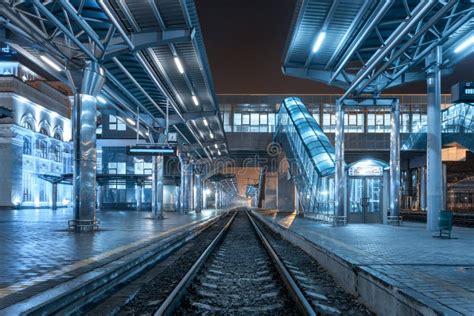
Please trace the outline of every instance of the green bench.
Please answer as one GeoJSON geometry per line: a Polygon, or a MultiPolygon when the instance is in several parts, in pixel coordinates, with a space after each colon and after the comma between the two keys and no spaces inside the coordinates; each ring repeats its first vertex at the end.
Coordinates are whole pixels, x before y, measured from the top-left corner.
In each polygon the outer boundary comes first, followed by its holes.
{"type": "Polygon", "coordinates": [[[439,235],[440,238],[447,237],[447,238],[451,238],[451,234],[453,222],[453,212],[448,210],[441,210],[439,214],[438,221],[440,234],[439,235]]]}

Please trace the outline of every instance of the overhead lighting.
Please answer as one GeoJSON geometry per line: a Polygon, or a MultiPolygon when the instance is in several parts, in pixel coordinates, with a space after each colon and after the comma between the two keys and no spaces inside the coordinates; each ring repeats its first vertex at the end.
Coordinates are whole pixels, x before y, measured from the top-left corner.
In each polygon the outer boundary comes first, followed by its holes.
{"type": "Polygon", "coordinates": [[[126,118],[127,122],[132,125],[135,126],[135,121],[134,120],[130,118],[126,118]]]}
{"type": "Polygon", "coordinates": [[[194,95],[193,94],[192,98],[195,105],[198,106],[199,104],[199,102],[196,96],[194,95]]]}
{"type": "Polygon", "coordinates": [[[205,126],[209,126],[208,122],[206,118],[205,119],[204,117],[203,122],[205,126]]]}
{"type": "Polygon", "coordinates": [[[326,32],[320,32],[313,47],[312,52],[315,53],[319,50],[321,46],[323,41],[324,41],[326,34],[326,32]]]}
{"type": "Polygon", "coordinates": [[[56,63],[46,56],[45,55],[41,55],[40,58],[47,64],[54,69],[59,72],[62,71],[62,68],[56,63]]]}
{"type": "Polygon", "coordinates": [[[218,145],[216,144],[213,146],[217,149],[218,149],[218,145]]]}
{"type": "Polygon", "coordinates": [[[220,156],[221,155],[221,151],[219,149],[218,151],[218,155],[220,156]]]}
{"type": "Polygon", "coordinates": [[[458,46],[456,47],[454,51],[455,53],[459,53],[467,48],[472,45],[474,45],[474,35],[472,35],[469,37],[463,42],[458,46]]]}
{"type": "Polygon", "coordinates": [[[107,102],[107,100],[101,96],[97,96],[96,99],[102,104],[106,104],[107,102]]]}
{"type": "Polygon", "coordinates": [[[209,138],[214,139],[214,135],[211,131],[210,136],[211,137],[209,138]]]}
{"type": "Polygon", "coordinates": [[[184,73],[184,69],[182,64],[179,58],[180,57],[174,57],[174,61],[177,67],[179,72],[182,74],[184,73]]]}

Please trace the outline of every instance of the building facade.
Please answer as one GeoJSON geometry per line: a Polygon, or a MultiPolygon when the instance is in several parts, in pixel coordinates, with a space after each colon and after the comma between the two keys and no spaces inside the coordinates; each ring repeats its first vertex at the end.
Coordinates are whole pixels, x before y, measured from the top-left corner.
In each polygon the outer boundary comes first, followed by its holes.
{"type": "Polygon", "coordinates": [[[72,173],[71,149],[71,135],[70,108],[67,96],[51,86],[42,78],[17,61],[1,61],[0,66],[0,107],[1,111],[0,126],[0,171],[3,176],[1,184],[0,197],[0,207],[36,208],[65,207],[69,205],[71,200],[71,187],[64,178],[63,175],[72,173]]]}

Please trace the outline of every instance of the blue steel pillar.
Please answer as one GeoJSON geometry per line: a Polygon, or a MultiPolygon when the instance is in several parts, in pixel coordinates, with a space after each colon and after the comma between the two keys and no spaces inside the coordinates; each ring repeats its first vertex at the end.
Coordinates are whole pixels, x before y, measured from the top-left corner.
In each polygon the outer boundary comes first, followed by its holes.
{"type": "Polygon", "coordinates": [[[427,230],[439,230],[438,218],[442,205],[442,192],[443,188],[442,179],[442,159],[441,150],[442,146],[441,139],[441,79],[440,68],[442,55],[440,46],[436,46],[426,59],[427,85],[427,140],[427,185],[426,189],[427,195],[427,230]]]}
{"type": "Polygon", "coordinates": [[[197,173],[195,175],[196,196],[196,200],[195,211],[196,213],[200,213],[202,209],[203,186],[202,175],[197,173]]]}
{"type": "Polygon", "coordinates": [[[193,189],[192,186],[193,170],[193,166],[190,160],[190,158],[180,154],[179,160],[180,158],[181,169],[180,202],[180,210],[183,212],[189,212],[192,208],[192,193],[193,189]]]}
{"type": "Polygon", "coordinates": [[[102,88],[105,81],[102,70],[96,62],[87,61],[83,71],[81,85],[76,91],[74,97],[74,103],[72,111],[73,149],[74,164],[73,175],[73,200],[74,218],[71,222],[71,226],[77,231],[87,231],[92,230],[97,227],[96,214],[96,124],[97,101],[96,97],[102,88]]]}
{"type": "Polygon", "coordinates": [[[335,183],[334,197],[335,205],[335,214],[334,225],[345,225],[346,220],[345,213],[345,194],[346,180],[344,166],[344,111],[342,102],[338,99],[336,102],[336,119],[335,142],[335,158],[336,162],[335,183]]]}
{"type": "Polygon", "coordinates": [[[390,214],[393,218],[398,217],[399,213],[400,203],[400,136],[400,106],[398,98],[392,106],[391,113],[391,123],[390,146],[390,214]]]}
{"type": "Polygon", "coordinates": [[[163,217],[163,174],[164,176],[163,156],[154,156],[152,159],[152,217],[158,219],[162,219],[163,217]]]}

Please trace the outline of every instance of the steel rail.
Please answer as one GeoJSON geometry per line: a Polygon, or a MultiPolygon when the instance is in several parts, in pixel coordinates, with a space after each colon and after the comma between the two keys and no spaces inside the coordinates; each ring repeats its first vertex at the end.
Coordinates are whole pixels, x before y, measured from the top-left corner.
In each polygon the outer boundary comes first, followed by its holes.
{"type": "Polygon", "coordinates": [[[160,315],[171,315],[179,303],[186,290],[208,258],[219,242],[221,241],[233,222],[238,212],[235,212],[230,219],[200,256],[195,262],[171,293],[165,300],[159,308],[154,314],[155,316],[160,315]]]}
{"type": "Polygon", "coordinates": [[[287,289],[297,305],[298,309],[305,315],[316,315],[316,313],[306,298],[281,260],[269,242],[255,222],[249,212],[246,212],[254,228],[262,243],[265,247],[268,253],[275,265],[287,289]]]}

